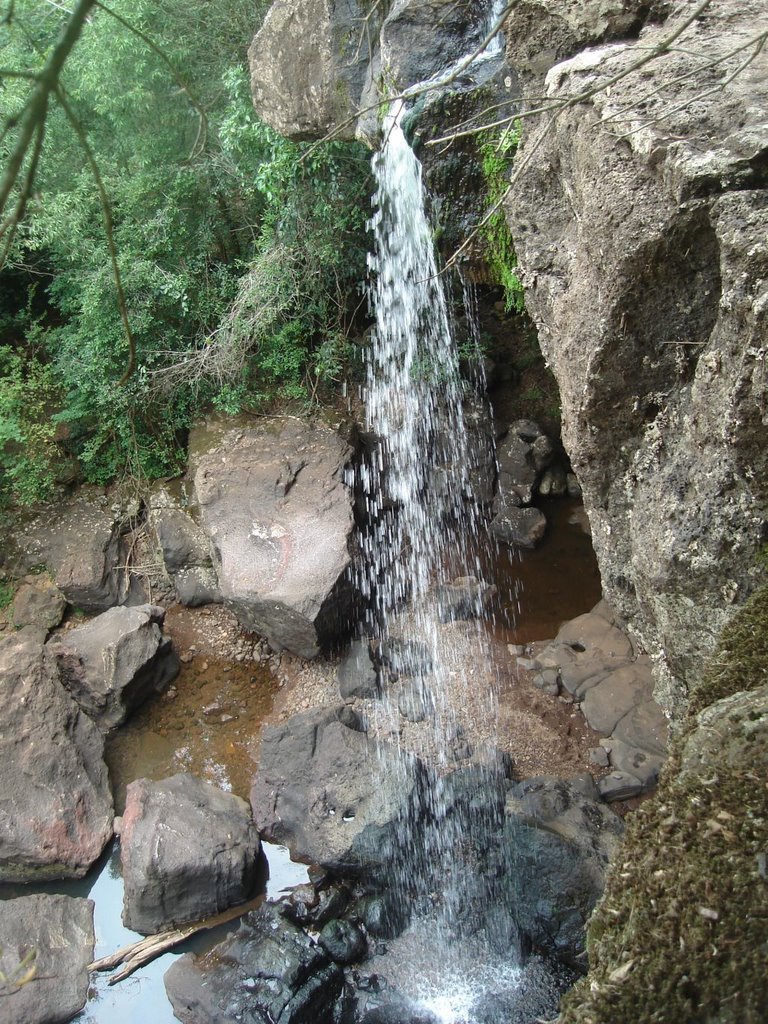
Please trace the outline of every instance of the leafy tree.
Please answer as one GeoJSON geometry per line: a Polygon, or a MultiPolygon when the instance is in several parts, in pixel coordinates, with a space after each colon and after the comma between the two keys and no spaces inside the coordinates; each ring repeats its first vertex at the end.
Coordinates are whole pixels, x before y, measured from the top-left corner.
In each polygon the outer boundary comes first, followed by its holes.
{"type": "MultiPolygon", "coordinates": [[[[0,417],[7,408],[7,437],[0,435],[0,469],[15,500],[35,498],[53,481],[53,454],[63,448],[77,456],[87,479],[104,483],[125,470],[155,476],[181,467],[183,433],[193,417],[211,405],[229,411],[262,407],[277,397],[303,398],[316,390],[318,375],[336,373],[351,315],[350,297],[364,274],[366,240],[363,197],[368,194],[368,158],[361,146],[332,142],[301,160],[306,148],[283,140],[255,117],[250,98],[244,53],[255,28],[253,4],[244,0],[192,5],[176,0],[115,0],[108,13],[97,4],[58,76],[58,104],[48,108],[35,185],[3,276],[46,281],[47,308],[43,317],[19,304],[0,372],[0,417]],[[21,380],[37,380],[45,380],[48,398],[33,416],[53,439],[32,463],[20,455],[31,437],[32,421],[11,413],[21,380]],[[114,246],[135,357],[135,371],[123,379],[129,352],[111,261],[114,246]],[[108,200],[108,231],[104,223],[104,195],[108,200]]],[[[0,68],[29,75],[46,66],[61,37],[62,10],[39,0],[15,0],[12,19],[0,27],[0,68]]],[[[12,120],[29,99],[30,78],[2,76],[3,158],[11,157],[21,129],[12,120]]],[[[24,188],[25,169],[15,189],[24,188]]]]}

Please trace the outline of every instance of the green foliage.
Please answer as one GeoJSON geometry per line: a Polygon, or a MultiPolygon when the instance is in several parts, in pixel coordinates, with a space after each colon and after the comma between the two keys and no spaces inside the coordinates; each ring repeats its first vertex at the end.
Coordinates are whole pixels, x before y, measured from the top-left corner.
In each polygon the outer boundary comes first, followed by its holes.
{"type": "Polygon", "coordinates": [[[14,594],[14,587],[12,582],[7,580],[0,580],[0,610],[3,610],[9,606],[13,600],[14,594]]]}
{"type": "Polygon", "coordinates": [[[42,364],[32,351],[18,351],[5,344],[0,347],[0,505],[11,503],[25,505],[49,494],[55,481],[55,464],[59,453],[56,443],[56,428],[50,416],[59,399],[58,385],[52,367],[42,364]]]}
{"type": "MultiPolygon", "coordinates": [[[[91,17],[61,76],[71,106],[86,132],[112,206],[113,233],[137,357],[137,371],[120,385],[128,356],[99,198],[79,141],[60,108],[49,113],[36,195],[11,257],[16,265],[46,276],[49,312],[34,338],[16,335],[0,379],[4,490],[14,500],[36,500],[50,491],[54,436],[78,459],[85,479],[102,484],[125,472],[154,476],[179,470],[184,434],[192,419],[208,406],[232,412],[315,392],[318,380],[339,376],[350,318],[348,297],[364,274],[366,252],[364,198],[369,192],[367,155],[361,146],[333,143],[304,158],[307,147],[286,141],[256,118],[250,97],[245,51],[256,27],[253,3],[241,0],[191,7],[182,0],[115,0],[111,7],[153,40],[168,60],[102,10],[91,17]],[[245,303],[252,267],[259,267],[259,290],[245,303]],[[264,296],[278,295],[276,304],[261,302],[264,296]],[[33,439],[30,456],[20,450],[33,439]],[[230,347],[221,360],[221,340],[230,347]]],[[[39,68],[65,17],[62,10],[30,0],[17,0],[13,22],[0,28],[4,67],[39,68]]],[[[8,111],[21,106],[27,85],[24,79],[3,79],[8,111]]]]}
{"type": "Polygon", "coordinates": [[[517,260],[508,226],[505,218],[502,200],[509,183],[509,173],[521,135],[521,125],[517,121],[514,126],[497,133],[487,133],[481,143],[482,165],[486,182],[488,202],[491,208],[499,204],[483,227],[483,234],[487,243],[491,269],[504,289],[506,312],[522,313],[524,309],[524,291],[516,272],[517,260]]]}

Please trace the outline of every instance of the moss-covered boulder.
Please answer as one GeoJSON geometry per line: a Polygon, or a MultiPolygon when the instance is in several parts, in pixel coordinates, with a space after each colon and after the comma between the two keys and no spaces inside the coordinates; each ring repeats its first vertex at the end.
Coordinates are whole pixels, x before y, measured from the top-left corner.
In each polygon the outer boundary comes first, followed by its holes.
{"type": "Polygon", "coordinates": [[[768,838],[768,586],[748,602],[724,634],[712,665],[691,696],[691,712],[675,739],[657,796],[630,818],[624,844],[610,872],[604,897],[594,914],[588,930],[589,975],[565,998],[559,1024],[613,1024],[623,1020],[639,1024],[753,1024],[764,1021],[768,998],[768,882],[766,861],[768,838]]]}

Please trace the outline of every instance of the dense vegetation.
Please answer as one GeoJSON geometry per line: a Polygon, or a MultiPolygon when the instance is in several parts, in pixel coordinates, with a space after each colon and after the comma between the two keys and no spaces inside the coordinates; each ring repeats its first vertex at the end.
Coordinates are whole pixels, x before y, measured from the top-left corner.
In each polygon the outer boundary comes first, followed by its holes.
{"type": "MultiPolygon", "coordinates": [[[[154,476],[179,469],[185,427],[204,409],[261,409],[276,398],[307,399],[341,370],[365,264],[365,197],[369,192],[367,154],[358,146],[334,142],[302,158],[302,147],[280,138],[255,116],[249,94],[246,49],[257,26],[259,5],[242,0],[190,5],[182,0],[115,0],[110,10],[96,8],[62,71],[63,100],[49,109],[34,192],[0,278],[0,501],[31,502],[45,496],[67,474],[102,484],[125,472],[154,476]],[[125,380],[130,350],[117,298],[104,213],[92,165],[103,180],[137,365],[125,380]]],[[[66,19],[65,7],[42,0],[9,0],[0,27],[0,160],[6,160],[18,130],[15,121],[30,91],[28,75],[42,66],[66,19]]]]}

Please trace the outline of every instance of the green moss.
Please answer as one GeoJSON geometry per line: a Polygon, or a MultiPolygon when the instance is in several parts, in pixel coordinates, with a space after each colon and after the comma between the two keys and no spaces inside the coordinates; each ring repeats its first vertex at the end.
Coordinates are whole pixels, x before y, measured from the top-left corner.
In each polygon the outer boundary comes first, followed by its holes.
{"type": "Polygon", "coordinates": [[[768,682],[768,586],[762,588],[753,595],[723,632],[718,651],[700,684],[692,689],[690,703],[690,713],[694,714],[720,699],[740,691],[754,689],[768,682]]]}
{"type": "Polygon", "coordinates": [[[711,669],[705,674],[686,721],[672,744],[672,751],[655,798],[642,806],[630,819],[621,853],[609,872],[605,894],[590,923],[587,942],[591,972],[564,998],[560,1024],[752,1024],[764,1021],[768,1001],[768,885],[765,874],[768,791],[764,776],[765,750],[749,750],[738,764],[730,757],[711,768],[680,770],[683,746],[697,727],[695,712],[734,692],[752,690],[766,683],[768,588],[764,588],[744,606],[725,633],[711,669]]]}
{"type": "Polygon", "coordinates": [[[518,121],[515,126],[500,133],[487,133],[481,145],[482,167],[487,189],[487,196],[490,208],[497,207],[486,222],[482,232],[488,247],[488,261],[492,272],[504,289],[506,311],[522,313],[524,309],[524,291],[517,272],[517,260],[504,211],[503,200],[509,185],[509,174],[521,134],[520,125],[518,121]]]}

